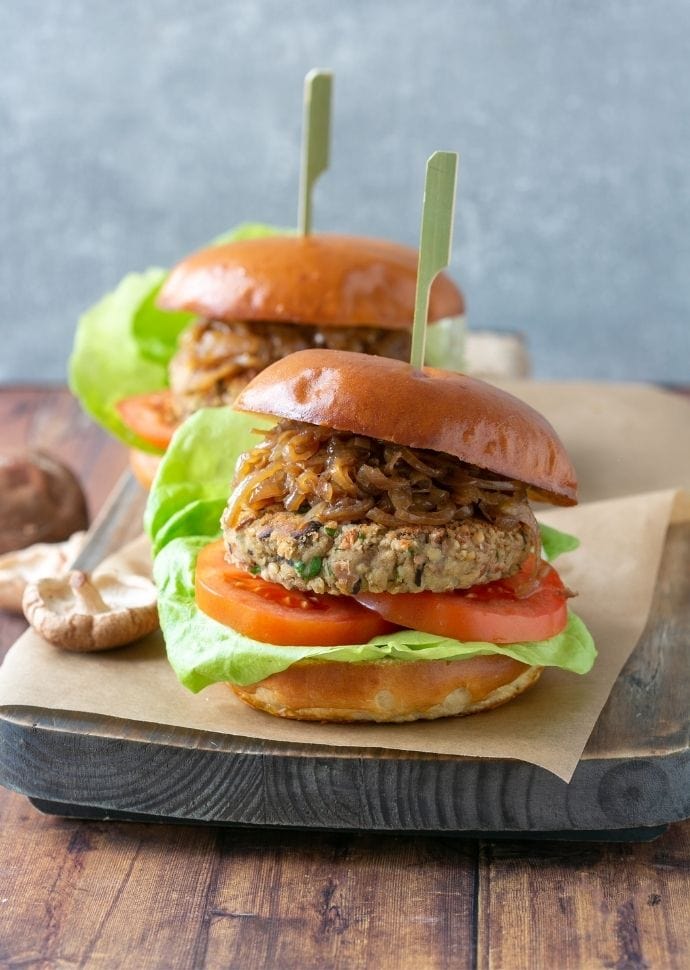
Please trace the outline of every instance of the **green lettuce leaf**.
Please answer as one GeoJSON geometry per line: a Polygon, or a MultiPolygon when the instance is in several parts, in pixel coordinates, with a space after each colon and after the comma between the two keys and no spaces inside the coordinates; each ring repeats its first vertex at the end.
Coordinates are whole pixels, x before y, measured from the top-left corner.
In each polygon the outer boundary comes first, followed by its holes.
{"type": "Polygon", "coordinates": [[[204,545],[220,535],[220,519],[229,491],[229,485],[238,456],[257,440],[252,430],[260,426],[259,419],[221,407],[198,411],[177,430],[161,464],[146,506],[145,524],[155,552],[154,576],[159,589],[159,613],[170,662],[183,684],[195,692],[213,682],[228,681],[241,685],[251,684],[302,659],[354,662],[376,659],[408,662],[425,659],[452,659],[491,654],[504,654],[526,663],[557,667],[583,674],[590,669],[597,654],[591,637],[581,620],[571,612],[566,630],[549,640],[503,645],[462,642],[410,629],[376,638],[368,643],[334,647],[279,646],[257,642],[214,621],[197,609],[194,597],[194,576],[197,554],[204,545]]]}
{"type": "Polygon", "coordinates": [[[219,235],[212,240],[211,245],[219,245],[230,242],[260,238],[275,235],[295,235],[298,231],[293,228],[271,226],[263,223],[245,222],[219,235]]]}
{"type": "MultiPolygon", "coordinates": [[[[114,405],[123,398],[164,389],[168,384],[167,366],[176,349],[180,333],[194,318],[192,314],[163,311],[156,308],[155,301],[168,270],[153,268],[141,273],[133,273],[126,276],[115,289],[82,315],[78,323],[72,354],[69,363],[69,385],[84,409],[95,421],[129,446],[156,453],[161,451],[135,434],[121,421],[114,405]]],[[[257,223],[245,223],[217,238],[212,244],[294,232],[257,223]]]]}
{"type": "Polygon", "coordinates": [[[428,326],[426,335],[425,358],[426,365],[447,370],[463,371],[466,366],[466,357],[465,353],[466,333],[465,316],[443,318],[428,326]]]}
{"type": "Polygon", "coordinates": [[[561,555],[576,550],[580,544],[580,540],[576,537],[540,522],[539,527],[541,538],[542,551],[546,559],[550,562],[552,562],[561,555]]]}
{"type": "Polygon", "coordinates": [[[131,334],[141,357],[155,362],[165,368],[165,386],[167,386],[167,365],[176,351],[180,334],[194,320],[194,315],[183,311],[178,312],[159,309],[156,304],[159,293],[165,280],[166,273],[162,280],[148,292],[132,316],[131,325],[131,334]]]}
{"type": "Polygon", "coordinates": [[[254,429],[261,430],[270,426],[270,422],[253,415],[239,413],[225,407],[202,409],[190,416],[175,433],[159,468],[148,499],[144,519],[145,530],[151,539],[154,555],[175,538],[195,535],[210,538],[220,535],[220,518],[228,497],[235,466],[240,455],[255,445],[258,439],[254,429]]]}
{"type": "Polygon", "coordinates": [[[117,288],[84,314],[79,321],[73,351],[69,365],[69,382],[72,392],[79,398],[83,408],[93,419],[129,446],[156,453],[157,449],[136,435],[121,421],[115,406],[122,398],[164,388],[167,383],[166,367],[143,352],[133,332],[132,323],[134,316],[147,298],[158,289],[166,275],[163,269],[151,269],[141,274],[130,274],[121,281],[117,288]]]}

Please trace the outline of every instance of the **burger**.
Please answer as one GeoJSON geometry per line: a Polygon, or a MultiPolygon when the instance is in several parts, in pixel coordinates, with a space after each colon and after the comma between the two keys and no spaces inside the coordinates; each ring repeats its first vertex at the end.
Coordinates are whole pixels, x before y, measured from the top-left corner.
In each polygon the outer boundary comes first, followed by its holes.
{"type": "MultiPolygon", "coordinates": [[[[179,263],[168,276],[156,298],[157,306],[177,319],[181,313],[192,320],[180,336],[178,348],[168,363],[167,386],[118,400],[116,408],[123,425],[159,454],[166,447],[179,423],[201,407],[231,404],[239,392],[264,368],[287,355],[306,348],[346,350],[401,359],[409,357],[418,257],[416,249],[386,241],[335,235],[271,236],[237,241],[204,249],[179,263]]],[[[464,308],[462,294],[448,276],[441,275],[431,288],[430,321],[460,317],[464,308]]],[[[139,448],[133,451],[132,464],[139,480],[148,484],[158,463],[156,454],[139,448]]]]}
{"type": "Polygon", "coordinates": [[[540,533],[529,500],[562,505],[577,503],[575,470],[553,428],[540,414],[514,397],[467,375],[433,368],[417,370],[402,361],[343,350],[308,349],[290,355],[264,368],[238,395],[233,410],[202,411],[186,424],[166,458],[146,514],[154,545],[161,621],[171,661],[182,682],[195,691],[215,681],[229,682],[242,701],[271,714],[304,720],[397,722],[473,713],[505,703],[534,684],[547,664],[583,673],[590,668],[596,651],[583,623],[568,609],[569,590],[541,554],[540,533]],[[227,463],[222,454],[245,428],[271,421],[238,459],[228,499],[217,496],[227,463]],[[221,506],[220,526],[210,524],[221,506]]]}

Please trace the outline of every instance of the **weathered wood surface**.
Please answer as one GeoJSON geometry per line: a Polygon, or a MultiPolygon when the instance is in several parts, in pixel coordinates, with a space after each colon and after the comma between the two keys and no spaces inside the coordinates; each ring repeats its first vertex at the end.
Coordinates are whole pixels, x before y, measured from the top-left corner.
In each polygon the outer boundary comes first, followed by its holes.
{"type": "MultiPolygon", "coordinates": [[[[499,842],[424,837],[368,835],[78,821],[41,815],[21,796],[0,788],[0,968],[145,968],[152,970],[196,970],[200,968],[464,968],[686,968],[690,963],[690,823],[678,823],[654,843],[631,845],[511,841],[499,842]]],[[[63,391],[0,391],[0,427],[5,441],[38,443],[67,455],[85,480],[93,508],[102,502],[126,461],[120,449],[78,417],[78,410],[63,391]]],[[[7,648],[24,626],[20,621],[0,615],[0,652],[7,648]]]]}

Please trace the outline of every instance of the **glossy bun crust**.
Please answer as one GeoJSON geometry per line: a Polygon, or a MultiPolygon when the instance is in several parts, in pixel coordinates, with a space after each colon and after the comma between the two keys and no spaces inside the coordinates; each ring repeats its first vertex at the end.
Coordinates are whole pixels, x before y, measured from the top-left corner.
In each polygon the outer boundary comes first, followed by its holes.
{"type": "Polygon", "coordinates": [[[237,410],[312,423],[413,447],[433,450],[453,455],[462,461],[528,485],[533,497],[561,505],[577,504],[576,473],[558,436],[545,418],[521,400],[478,379],[457,373],[426,367],[422,372],[398,360],[341,351],[304,350],[278,361],[259,373],[240,394],[234,405],[237,410]]]}
{"type": "MultiPolygon", "coordinates": [[[[367,326],[385,329],[410,329],[413,320],[418,254],[415,249],[386,241],[333,235],[306,236],[275,236],[235,242],[202,250],[179,263],[171,272],[158,296],[158,305],[165,309],[189,311],[209,319],[250,321],[257,320],[340,326],[367,326]]],[[[429,320],[461,314],[464,307],[461,293],[449,277],[442,274],[433,282],[430,299],[429,320]]]]}
{"type": "Polygon", "coordinates": [[[401,722],[471,714],[496,707],[510,701],[537,681],[543,668],[524,664],[499,654],[463,660],[403,662],[386,660],[357,663],[325,662],[300,662],[249,687],[231,686],[241,699],[253,707],[274,715],[301,720],[347,722],[401,722]]]}

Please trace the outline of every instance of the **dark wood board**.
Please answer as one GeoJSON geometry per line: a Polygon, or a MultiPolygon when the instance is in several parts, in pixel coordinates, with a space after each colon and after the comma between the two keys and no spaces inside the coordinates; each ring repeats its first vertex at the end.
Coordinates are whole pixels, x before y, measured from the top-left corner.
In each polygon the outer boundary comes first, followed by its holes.
{"type": "MultiPolygon", "coordinates": [[[[547,771],[522,762],[439,756],[408,752],[279,743],[85,714],[33,708],[4,709],[0,717],[0,782],[45,805],[64,806],[67,813],[101,817],[109,812],[211,823],[318,828],[329,830],[542,834],[567,833],[644,838],[647,831],[690,816],[688,723],[690,616],[690,523],[669,529],[650,619],[640,642],[620,676],[569,785],[547,771]]],[[[122,543],[139,519],[143,497],[126,476],[96,527],[83,565],[86,569],[122,543]]]]}

